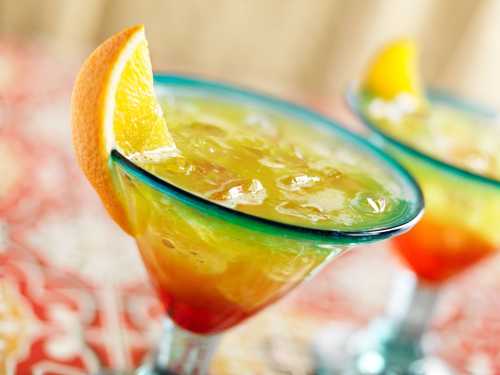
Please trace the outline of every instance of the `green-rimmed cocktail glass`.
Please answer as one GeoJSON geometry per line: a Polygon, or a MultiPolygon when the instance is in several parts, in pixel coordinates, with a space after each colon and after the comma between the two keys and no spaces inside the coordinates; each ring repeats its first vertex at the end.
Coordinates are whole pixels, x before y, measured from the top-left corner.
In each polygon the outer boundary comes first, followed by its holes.
{"type": "Polygon", "coordinates": [[[126,208],[141,255],[167,313],[163,337],[153,359],[137,371],[141,374],[206,374],[215,343],[220,334],[274,302],[296,286],[314,274],[319,268],[351,246],[389,238],[407,231],[418,221],[423,209],[421,192],[410,175],[395,161],[357,136],[342,128],[333,121],[307,109],[281,100],[229,85],[184,76],[155,75],[155,83],[159,100],[166,96],[181,99],[186,93],[207,100],[215,99],[231,104],[247,106],[256,111],[269,111],[307,126],[310,132],[323,131],[380,169],[387,178],[386,182],[399,192],[399,202],[392,215],[373,215],[373,220],[363,226],[346,226],[341,230],[332,230],[310,226],[301,226],[282,221],[257,216],[214,202],[160,178],[115,150],[110,155],[117,188],[126,208]]]}

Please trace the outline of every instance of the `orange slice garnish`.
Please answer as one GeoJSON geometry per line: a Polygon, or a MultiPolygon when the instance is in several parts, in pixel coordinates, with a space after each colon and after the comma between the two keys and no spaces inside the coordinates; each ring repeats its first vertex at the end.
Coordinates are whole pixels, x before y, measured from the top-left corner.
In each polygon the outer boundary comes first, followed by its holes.
{"type": "Polygon", "coordinates": [[[175,147],[165,122],[161,108],[156,99],[153,87],[153,77],[148,48],[143,26],[139,25],[122,31],[108,39],[97,48],[84,63],[75,82],[72,98],[72,115],[73,141],[78,161],[84,173],[99,195],[110,215],[124,230],[130,233],[130,226],[123,206],[115,189],[109,160],[111,150],[115,148],[126,156],[132,157],[138,154],[158,153],[175,147]]]}

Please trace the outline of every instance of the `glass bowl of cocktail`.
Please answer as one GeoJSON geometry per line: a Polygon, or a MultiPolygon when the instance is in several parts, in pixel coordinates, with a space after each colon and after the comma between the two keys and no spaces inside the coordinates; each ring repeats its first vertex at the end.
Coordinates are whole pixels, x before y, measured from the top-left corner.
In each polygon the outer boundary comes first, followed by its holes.
{"type": "Polygon", "coordinates": [[[113,219],[129,234],[134,237],[158,295],[166,310],[165,331],[153,359],[138,370],[142,374],[205,374],[217,336],[272,303],[319,270],[321,266],[353,245],[384,239],[404,232],[414,225],[421,215],[423,204],[421,193],[414,181],[399,164],[366,142],[318,114],[290,103],[232,86],[196,78],[170,75],[152,75],[143,27],[134,27],[115,35],[98,48],[84,64],[76,81],[72,101],[73,134],[77,159],[113,219]]]}
{"type": "Polygon", "coordinates": [[[436,359],[422,347],[423,338],[434,309],[439,287],[449,279],[469,269],[480,261],[495,253],[500,247],[500,127],[496,113],[477,105],[436,91],[424,92],[420,86],[416,55],[416,47],[411,40],[399,40],[385,46],[371,63],[363,83],[352,86],[347,95],[348,105],[368,128],[371,140],[402,163],[416,179],[422,188],[426,203],[426,210],[422,219],[413,229],[392,241],[394,252],[410,272],[403,272],[396,286],[394,296],[389,302],[386,316],[376,321],[363,333],[354,334],[343,344],[351,349],[336,352],[337,361],[330,361],[326,349],[322,356],[330,373],[368,374],[425,372],[426,366],[438,366],[444,371],[452,371],[450,366],[436,359]]]}

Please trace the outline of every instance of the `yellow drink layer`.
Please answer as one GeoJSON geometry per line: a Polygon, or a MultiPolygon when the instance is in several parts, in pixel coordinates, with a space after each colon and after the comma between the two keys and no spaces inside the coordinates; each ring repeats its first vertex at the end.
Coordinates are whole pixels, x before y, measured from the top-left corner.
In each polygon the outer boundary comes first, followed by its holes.
{"type": "Polygon", "coordinates": [[[160,298],[172,319],[183,328],[202,334],[220,332],[238,323],[273,302],[312,274],[329,259],[342,253],[346,245],[332,245],[326,238],[324,242],[284,236],[278,230],[271,232],[252,225],[243,225],[195,208],[173,197],[164,194],[118,169],[117,178],[121,190],[127,197],[126,204],[129,217],[142,258],[160,298]]]}
{"type": "Polygon", "coordinates": [[[161,153],[132,155],[132,160],[150,172],[176,186],[219,204],[256,216],[303,227],[350,231],[375,228],[390,225],[406,212],[408,205],[400,184],[395,182],[394,174],[371,154],[364,153],[325,128],[299,122],[272,112],[246,105],[184,95],[162,98],[166,120],[177,149],[161,153]]]}

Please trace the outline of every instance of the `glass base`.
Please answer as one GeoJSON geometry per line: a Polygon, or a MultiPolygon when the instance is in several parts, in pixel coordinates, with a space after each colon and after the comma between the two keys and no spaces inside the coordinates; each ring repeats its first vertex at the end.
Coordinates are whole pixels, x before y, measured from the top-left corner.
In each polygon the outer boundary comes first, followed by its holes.
{"type": "Polygon", "coordinates": [[[316,375],[430,375],[452,375],[457,373],[441,359],[425,353],[419,343],[396,333],[396,326],[387,320],[379,319],[373,323],[365,330],[357,331],[355,326],[343,324],[334,324],[326,328],[324,332],[318,337],[314,345],[316,375]]]}

